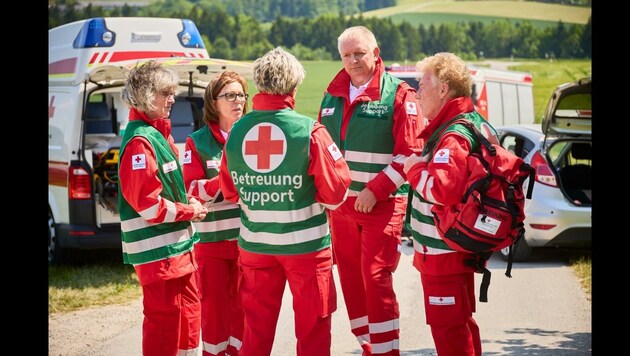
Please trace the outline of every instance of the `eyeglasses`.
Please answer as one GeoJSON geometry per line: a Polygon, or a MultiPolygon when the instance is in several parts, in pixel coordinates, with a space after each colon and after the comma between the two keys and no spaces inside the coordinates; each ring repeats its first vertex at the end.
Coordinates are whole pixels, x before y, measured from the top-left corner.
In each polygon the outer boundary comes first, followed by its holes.
{"type": "Polygon", "coordinates": [[[175,92],[173,92],[165,90],[166,91],[161,91],[160,94],[166,98],[170,97],[171,96],[176,97],[177,95],[177,93],[175,92]]]}
{"type": "Polygon", "coordinates": [[[224,97],[228,102],[232,102],[236,101],[237,96],[240,100],[246,101],[250,95],[242,93],[235,94],[237,93],[227,93],[217,96],[217,99],[224,97]]]}

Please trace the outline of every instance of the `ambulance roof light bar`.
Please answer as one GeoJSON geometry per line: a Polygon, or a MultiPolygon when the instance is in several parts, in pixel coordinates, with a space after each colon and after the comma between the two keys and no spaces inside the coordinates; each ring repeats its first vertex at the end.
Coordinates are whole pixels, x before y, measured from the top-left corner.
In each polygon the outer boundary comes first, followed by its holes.
{"type": "Polygon", "coordinates": [[[73,43],[73,48],[109,47],[115,45],[116,34],[107,29],[104,18],[94,18],[85,22],[76,37],[73,43]]]}
{"type": "MultiPolygon", "coordinates": [[[[86,21],[73,42],[73,48],[112,47],[116,41],[116,33],[108,29],[103,18],[94,18],[86,21]]],[[[183,47],[188,48],[206,48],[199,32],[193,21],[184,18],[182,21],[183,26],[183,30],[177,34],[179,40],[183,47]]]]}
{"type": "Polygon", "coordinates": [[[200,34],[196,26],[192,20],[186,19],[182,20],[184,28],[182,32],[178,33],[178,37],[181,43],[184,47],[191,48],[206,48],[200,34]]]}

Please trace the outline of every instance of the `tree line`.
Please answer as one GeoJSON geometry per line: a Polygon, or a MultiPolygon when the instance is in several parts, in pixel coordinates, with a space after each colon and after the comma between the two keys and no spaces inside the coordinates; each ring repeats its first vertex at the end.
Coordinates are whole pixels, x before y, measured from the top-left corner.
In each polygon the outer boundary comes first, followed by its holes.
{"type": "MultiPolygon", "coordinates": [[[[302,60],[338,60],[337,37],[345,28],[356,25],[363,25],[375,32],[381,51],[381,57],[385,60],[414,60],[442,51],[454,52],[466,60],[513,57],[522,58],[592,58],[591,39],[591,17],[586,25],[568,24],[559,21],[555,26],[539,29],[527,20],[513,24],[507,19],[494,21],[488,24],[478,21],[474,21],[413,26],[406,21],[396,25],[388,18],[364,18],[361,14],[348,16],[341,11],[334,15],[327,13],[310,17],[298,17],[276,16],[271,22],[263,23],[253,16],[240,11],[231,16],[226,7],[216,1],[202,0],[197,1],[173,0],[159,2],[144,6],[130,6],[125,3],[122,7],[105,8],[89,4],[83,7],[75,0],[68,0],[49,5],[49,28],[75,21],[95,17],[155,17],[186,18],[195,22],[211,57],[238,60],[254,60],[276,46],[282,46],[302,60]],[[178,2],[185,2],[188,6],[177,6],[178,2]]],[[[313,0],[309,3],[346,3],[340,0],[313,0]]],[[[276,4],[301,2],[287,0],[270,0],[276,4]]],[[[348,3],[365,5],[369,0],[353,0],[348,3]]],[[[232,0],[231,2],[244,4],[255,0],[232,0]]],[[[376,2],[372,0],[371,5],[376,7],[376,2]]],[[[378,5],[388,1],[382,0],[378,5]]]]}

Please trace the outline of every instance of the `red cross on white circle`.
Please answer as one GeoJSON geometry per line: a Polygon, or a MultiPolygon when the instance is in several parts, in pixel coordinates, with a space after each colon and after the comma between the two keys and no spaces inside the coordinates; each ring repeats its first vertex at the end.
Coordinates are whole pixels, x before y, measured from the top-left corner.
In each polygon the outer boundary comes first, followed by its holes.
{"type": "Polygon", "coordinates": [[[272,171],[280,165],[286,154],[286,138],[282,130],[276,125],[269,123],[261,123],[251,128],[245,136],[242,147],[242,153],[245,161],[249,168],[257,172],[264,173],[272,171]]]}

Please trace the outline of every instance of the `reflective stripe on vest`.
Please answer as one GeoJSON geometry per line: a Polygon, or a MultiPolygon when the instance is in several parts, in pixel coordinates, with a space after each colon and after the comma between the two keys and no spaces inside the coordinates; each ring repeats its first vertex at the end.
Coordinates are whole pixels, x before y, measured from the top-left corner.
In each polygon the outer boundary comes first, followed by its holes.
{"type": "MultiPolygon", "coordinates": [[[[160,260],[190,251],[198,238],[194,228],[190,222],[166,222],[157,224],[149,223],[135,211],[123,196],[119,184],[119,209],[121,221],[121,232],[124,263],[136,265],[160,260]]],[[[172,202],[188,203],[184,186],[182,171],[177,157],[166,140],[159,131],[140,120],[129,121],[121,142],[120,155],[122,155],[129,140],[137,135],[146,138],[151,145],[155,153],[158,167],[162,167],[173,162],[177,167],[172,170],[158,169],[158,177],[162,183],[161,197],[172,202]]]]}
{"type": "Polygon", "coordinates": [[[315,200],[316,190],[313,177],[308,175],[310,140],[312,129],[315,121],[292,110],[286,109],[277,111],[251,111],[235,122],[225,148],[225,152],[232,180],[240,196],[241,212],[241,228],[239,238],[239,246],[249,251],[268,254],[300,254],[320,250],[331,245],[328,223],[324,207],[315,200]]]}

